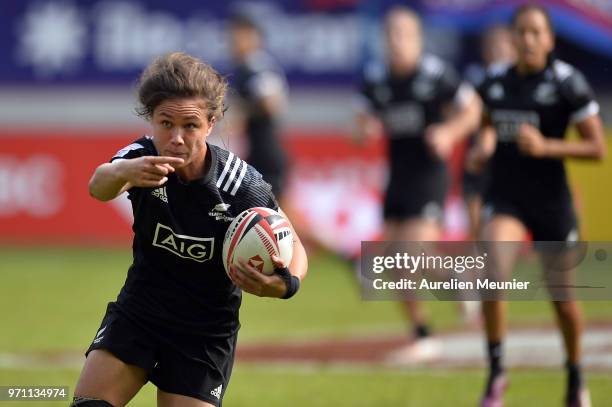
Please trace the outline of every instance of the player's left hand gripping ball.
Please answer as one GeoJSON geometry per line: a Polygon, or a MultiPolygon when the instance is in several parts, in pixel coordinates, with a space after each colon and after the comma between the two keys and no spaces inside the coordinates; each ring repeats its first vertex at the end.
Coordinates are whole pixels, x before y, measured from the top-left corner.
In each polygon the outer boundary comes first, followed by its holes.
{"type": "MultiPolygon", "coordinates": [[[[269,284],[285,289],[283,285],[274,273],[276,269],[281,268],[290,264],[293,252],[293,236],[288,220],[279,213],[271,209],[263,207],[256,207],[244,211],[237,216],[229,226],[224,240],[223,251],[223,261],[226,272],[237,284],[247,291],[257,295],[269,296],[260,292],[262,289],[267,292],[269,287],[260,287],[269,284]],[[238,282],[231,273],[231,269],[242,270],[238,282]],[[252,270],[257,270],[258,274],[251,273],[252,270]],[[239,261],[244,259],[244,265],[239,261]],[[243,286],[245,282],[248,286],[243,286]]],[[[275,291],[273,286],[271,291],[275,291]]]]}

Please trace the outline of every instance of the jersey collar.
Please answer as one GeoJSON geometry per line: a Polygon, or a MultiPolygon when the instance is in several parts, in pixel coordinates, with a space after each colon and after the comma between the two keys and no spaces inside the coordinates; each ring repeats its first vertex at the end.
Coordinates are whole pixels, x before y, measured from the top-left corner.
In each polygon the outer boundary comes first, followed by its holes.
{"type": "Polygon", "coordinates": [[[207,150],[205,158],[205,170],[206,172],[203,177],[199,179],[194,181],[195,182],[203,184],[207,184],[211,182],[216,179],[217,159],[217,154],[215,149],[206,141],[207,150]]]}
{"type": "Polygon", "coordinates": [[[205,161],[205,169],[206,173],[201,177],[197,179],[193,180],[185,185],[205,185],[211,183],[216,177],[217,158],[217,154],[214,148],[207,142],[206,143],[207,149],[204,161],[205,161]]]}

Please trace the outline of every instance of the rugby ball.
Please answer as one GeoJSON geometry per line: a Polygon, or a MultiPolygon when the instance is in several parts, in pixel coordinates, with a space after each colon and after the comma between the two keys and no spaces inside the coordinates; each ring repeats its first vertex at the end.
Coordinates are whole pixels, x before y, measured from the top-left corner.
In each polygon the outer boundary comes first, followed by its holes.
{"type": "Polygon", "coordinates": [[[222,254],[225,270],[229,273],[230,265],[237,264],[240,257],[261,272],[269,275],[274,273],[274,267],[270,256],[275,255],[283,259],[287,267],[292,259],[293,249],[293,236],[287,219],[277,211],[264,207],[254,207],[241,212],[230,224],[225,235],[222,254]]]}

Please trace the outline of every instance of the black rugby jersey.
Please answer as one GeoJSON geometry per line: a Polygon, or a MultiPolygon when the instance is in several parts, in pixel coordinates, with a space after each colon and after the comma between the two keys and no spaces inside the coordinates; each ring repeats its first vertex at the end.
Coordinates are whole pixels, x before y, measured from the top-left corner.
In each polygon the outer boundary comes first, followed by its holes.
{"type": "Polygon", "coordinates": [[[404,180],[408,177],[435,172],[445,172],[445,163],[433,157],[424,141],[424,133],[427,126],[444,121],[444,110],[453,102],[459,103],[464,89],[470,89],[468,84],[463,85],[460,77],[451,66],[433,55],[423,55],[415,72],[405,77],[398,77],[381,70],[367,71],[361,88],[359,101],[361,105],[381,119],[389,142],[389,154],[391,169],[391,184],[395,178],[404,180]]]}
{"type": "Polygon", "coordinates": [[[246,108],[246,133],[250,144],[248,161],[265,176],[268,172],[276,173],[283,170],[286,165],[286,157],[278,137],[278,121],[276,117],[271,116],[261,109],[261,99],[270,95],[281,95],[286,98],[287,92],[287,84],[285,76],[280,66],[268,55],[262,51],[258,51],[251,54],[244,63],[237,66],[231,78],[232,84],[246,108]]]}
{"type": "MultiPolygon", "coordinates": [[[[234,334],[239,327],[238,312],[241,301],[241,292],[227,276],[222,263],[222,248],[224,236],[232,219],[245,209],[261,206],[278,210],[278,206],[269,186],[255,169],[233,154],[216,146],[208,144],[206,160],[210,164],[204,178],[184,184],[175,173],[169,174],[167,183],[158,188],[131,188],[128,192],[134,215],[133,263],[129,269],[126,281],[117,299],[120,310],[134,319],[182,332],[205,336],[220,336],[234,334]]],[[[118,152],[111,161],[158,154],[150,137],[143,137],[118,152]]]]}
{"type": "Polygon", "coordinates": [[[564,138],[568,125],[573,122],[578,122],[598,112],[599,108],[592,91],[584,76],[572,66],[558,59],[551,59],[545,69],[538,73],[522,76],[518,74],[516,66],[498,65],[491,67],[484,82],[478,89],[485,106],[485,115],[497,133],[497,147],[491,161],[492,189],[510,194],[530,195],[533,199],[557,199],[568,196],[569,192],[563,160],[558,159],[534,158],[521,153],[516,142],[519,126],[523,123],[527,123],[539,129],[545,137],[560,139],[564,138]]]}

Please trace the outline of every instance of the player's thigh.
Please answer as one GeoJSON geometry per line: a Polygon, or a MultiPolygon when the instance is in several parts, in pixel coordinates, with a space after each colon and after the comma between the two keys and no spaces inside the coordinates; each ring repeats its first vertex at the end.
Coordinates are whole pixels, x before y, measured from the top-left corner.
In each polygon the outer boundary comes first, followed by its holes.
{"type": "Polygon", "coordinates": [[[575,268],[583,260],[587,247],[579,241],[578,222],[573,205],[570,199],[560,199],[553,205],[548,205],[544,208],[533,206],[530,215],[532,224],[531,228],[535,247],[541,260],[545,280],[553,299],[564,300],[572,298],[571,286],[575,285],[575,268]]]}
{"type": "Polygon", "coordinates": [[[527,229],[523,222],[516,217],[508,214],[496,214],[482,224],[481,239],[485,241],[522,241],[525,237],[527,233],[527,229]]]}
{"type": "Polygon", "coordinates": [[[439,239],[441,235],[441,224],[435,219],[415,216],[403,219],[386,219],[384,225],[384,239],[387,241],[435,241],[439,239]]]}
{"type": "Polygon", "coordinates": [[[215,407],[213,404],[191,397],[186,396],[167,392],[158,389],[157,394],[157,406],[160,407],[215,407]]]}
{"type": "Polygon", "coordinates": [[[487,268],[488,276],[499,280],[507,279],[511,273],[522,246],[522,242],[527,234],[527,230],[524,224],[517,218],[513,216],[504,214],[499,214],[492,217],[483,225],[481,236],[484,245],[483,250],[488,255],[487,268]]]}
{"type": "Polygon", "coordinates": [[[543,273],[551,299],[555,301],[566,301],[575,299],[574,287],[576,282],[576,266],[582,260],[584,253],[584,247],[581,243],[575,244],[568,244],[565,242],[545,242],[549,247],[543,248],[539,248],[539,254],[542,265],[543,273]]]}
{"type": "Polygon", "coordinates": [[[147,381],[147,375],[144,369],[139,367],[127,364],[117,358],[109,352],[101,349],[97,349],[90,352],[87,357],[82,371],[75,389],[75,396],[91,397],[101,399],[110,403],[117,407],[123,406],[130,401],[147,381]]]}
{"type": "Polygon", "coordinates": [[[383,230],[383,239],[386,241],[392,241],[396,239],[397,229],[398,222],[396,220],[392,219],[387,219],[384,221],[383,230]]]}
{"type": "Polygon", "coordinates": [[[397,233],[398,240],[409,241],[436,241],[440,239],[441,235],[441,224],[437,219],[430,217],[412,217],[398,223],[396,234],[397,233]]]}

